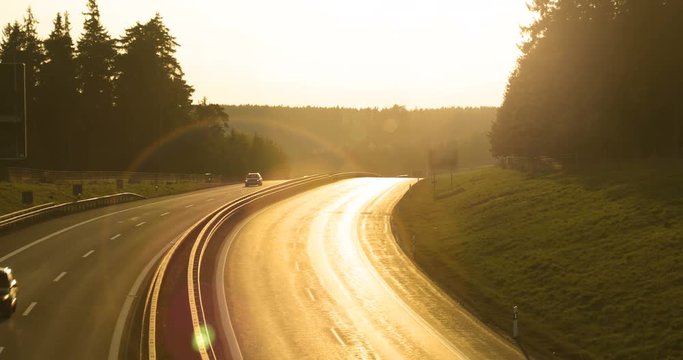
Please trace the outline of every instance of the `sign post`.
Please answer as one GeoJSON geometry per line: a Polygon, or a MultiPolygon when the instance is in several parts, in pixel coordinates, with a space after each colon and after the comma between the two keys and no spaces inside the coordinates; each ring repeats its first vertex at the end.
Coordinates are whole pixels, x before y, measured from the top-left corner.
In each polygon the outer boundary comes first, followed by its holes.
{"type": "Polygon", "coordinates": [[[513,308],[513,338],[517,339],[518,337],[518,308],[519,307],[515,306],[513,308]]]}

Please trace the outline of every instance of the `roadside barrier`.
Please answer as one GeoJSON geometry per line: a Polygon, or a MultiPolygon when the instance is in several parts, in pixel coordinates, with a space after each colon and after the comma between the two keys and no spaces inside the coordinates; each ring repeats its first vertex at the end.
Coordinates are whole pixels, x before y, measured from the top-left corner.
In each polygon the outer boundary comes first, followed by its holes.
{"type": "Polygon", "coordinates": [[[41,205],[9,214],[3,215],[0,219],[0,233],[4,233],[10,231],[45,220],[65,215],[105,206],[123,203],[136,200],[144,199],[146,197],[133,193],[122,193],[112,195],[80,200],[74,202],[58,204],[50,203],[41,205]]]}

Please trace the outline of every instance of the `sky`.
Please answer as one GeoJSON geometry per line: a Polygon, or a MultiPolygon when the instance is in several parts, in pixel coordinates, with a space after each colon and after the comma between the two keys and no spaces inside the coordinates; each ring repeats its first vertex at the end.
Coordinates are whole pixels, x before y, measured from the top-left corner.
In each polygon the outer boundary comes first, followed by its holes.
{"type": "MultiPolygon", "coordinates": [[[[185,73],[187,82],[195,88],[194,100],[206,97],[210,103],[304,106],[387,107],[397,104],[412,108],[426,108],[456,106],[500,106],[507,81],[520,53],[517,46],[521,42],[520,27],[532,19],[523,0],[238,0],[98,0],[101,21],[113,37],[118,37],[137,22],[146,22],[158,12],[179,44],[176,55],[185,73]]],[[[48,37],[56,13],[67,11],[70,15],[74,42],[81,36],[86,0],[0,0],[0,26],[23,18],[29,5],[37,19],[39,36],[48,37]]]]}

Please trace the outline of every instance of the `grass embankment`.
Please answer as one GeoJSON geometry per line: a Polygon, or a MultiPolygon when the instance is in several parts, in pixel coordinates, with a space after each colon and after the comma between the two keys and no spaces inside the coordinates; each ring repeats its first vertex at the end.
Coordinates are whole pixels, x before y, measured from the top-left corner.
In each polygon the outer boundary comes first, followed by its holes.
{"type": "MultiPolygon", "coordinates": [[[[22,191],[32,191],[34,201],[32,206],[52,202],[59,203],[70,202],[77,199],[72,194],[72,184],[68,183],[56,184],[40,184],[18,183],[0,182],[0,215],[9,213],[26,208],[21,202],[21,197],[22,191]]],[[[147,197],[154,197],[182,193],[215,186],[221,184],[213,183],[194,183],[193,182],[168,184],[160,181],[159,185],[145,182],[133,184],[126,183],[123,189],[117,189],[115,182],[107,182],[87,183],[83,183],[83,192],[81,199],[96,197],[124,192],[132,192],[147,197]]]]}
{"type": "Polygon", "coordinates": [[[407,239],[414,233],[417,240],[415,261],[430,277],[455,298],[459,299],[486,323],[507,334],[511,333],[513,304],[520,308],[520,338],[524,346],[539,358],[586,359],[683,359],[683,164],[650,164],[638,163],[580,175],[552,174],[532,178],[514,171],[490,168],[457,174],[454,178],[454,188],[463,190],[448,193],[451,181],[447,176],[437,179],[437,192],[446,196],[434,198],[430,180],[421,181],[399,204],[395,218],[401,232],[402,246],[408,254],[412,251],[407,239]]]}

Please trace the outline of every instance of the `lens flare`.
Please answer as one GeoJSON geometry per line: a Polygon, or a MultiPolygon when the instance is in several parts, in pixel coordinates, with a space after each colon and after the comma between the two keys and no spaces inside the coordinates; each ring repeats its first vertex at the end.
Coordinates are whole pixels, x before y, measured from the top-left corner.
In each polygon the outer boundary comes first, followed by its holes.
{"type": "Polygon", "coordinates": [[[193,349],[198,352],[205,350],[212,344],[215,339],[215,332],[210,325],[201,325],[197,331],[195,331],[194,336],[192,342],[193,349]]]}

